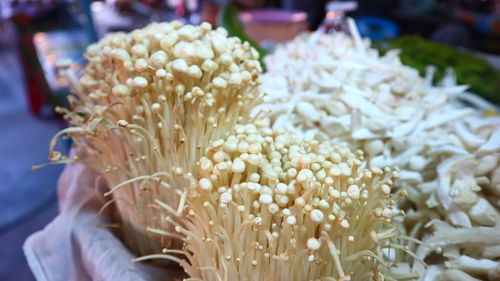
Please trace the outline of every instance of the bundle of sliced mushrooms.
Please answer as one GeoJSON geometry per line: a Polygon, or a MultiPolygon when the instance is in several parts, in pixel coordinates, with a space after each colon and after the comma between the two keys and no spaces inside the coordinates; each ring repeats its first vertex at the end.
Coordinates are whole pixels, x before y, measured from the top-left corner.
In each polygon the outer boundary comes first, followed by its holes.
{"type": "Polygon", "coordinates": [[[224,28],[213,29],[208,23],[194,26],[173,22],[151,24],[134,32],[110,34],[87,49],[88,64],[80,79],[68,70],[75,94],[69,98],[71,108],[59,110],[71,125],[54,137],[50,158],[52,163],[80,162],[99,172],[109,189],[105,194],[110,200],[102,207],[114,207],[121,227],[120,237],[137,256],[135,262],[151,261],[163,267],[161,260],[181,265],[188,276],[186,280],[431,280],[498,280],[500,276],[500,231],[499,221],[500,187],[500,117],[484,117],[483,111],[463,104],[490,109],[494,107],[466,92],[466,86],[456,86],[452,72],[437,86],[432,85],[432,68],[424,79],[416,71],[401,64],[396,51],[381,56],[351,29],[353,35],[312,33],[301,35],[292,42],[282,45],[266,59],[268,72],[263,75],[257,52],[247,43],[228,36],[224,28]],[[74,140],[75,156],[68,157],[52,150],[57,138],[65,134],[74,140]]]}

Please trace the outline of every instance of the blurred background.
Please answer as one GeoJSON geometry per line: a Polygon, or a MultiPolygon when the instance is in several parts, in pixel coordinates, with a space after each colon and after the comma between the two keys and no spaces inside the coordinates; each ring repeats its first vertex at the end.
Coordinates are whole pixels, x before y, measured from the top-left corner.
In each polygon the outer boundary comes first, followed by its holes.
{"type": "MultiPolygon", "coordinates": [[[[371,0],[349,1],[303,0],[102,0],[0,0],[0,127],[2,134],[0,138],[0,261],[0,280],[34,280],[24,258],[21,247],[27,236],[50,222],[57,215],[57,180],[63,166],[51,166],[32,173],[30,166],[47,162],[48,145],[52,136],[66,124],[54,113],[54,106],[65,106],[65,98],[69,92],[67,80],[58,76],[58,66],[71,62],[70,67],[78,72],[85,64],[83,57],[84,48],[109,32],[127,31],[144,26],[149,22],[179,20],[186,23],[197,24],[203,21],[226,28],[230,35],[251,41],[263,56],[280,43],[291,39],[300,32],[319,29],[325,32],[348,32],[346,17],[353,17],[362,36],[370,38],[374,46],[382,52],[392,48],[400,48],[403,62],[423,71],[429,63],[437,67],[436,80],[440,78],[449,66],[453,67],[459,83],[470,85],[470,90],[497,104],[500,98],[500,0],[371,0]]],[[[62,142],[59,151],[68,151],[71,144],[62,142]]]]}

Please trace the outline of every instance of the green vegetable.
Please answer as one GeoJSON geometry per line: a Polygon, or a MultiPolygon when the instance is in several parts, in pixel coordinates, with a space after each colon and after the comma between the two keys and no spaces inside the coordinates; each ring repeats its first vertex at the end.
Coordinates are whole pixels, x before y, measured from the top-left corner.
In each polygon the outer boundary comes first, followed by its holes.
{"type": "Polygon", "coordinates": [[[425,75],[425,69],[427,65],[432,65],[436,66],[437,70],[435,77],[435,81],[440,80],[443,76],[447,67],[453,67],[456,74],[458,83],[470,85],[469,90],[496,104],[500,104],[500,72],[496,71],[487,61],[470,52],[459,50],[450,46],[426,40],[418,36],[403,36],[394,40],[375,45],[375,47],[382,51],[386,51],[389,49],[402,49],[401,58],[403,63],[419,70],[421,75],[425,75]]]}

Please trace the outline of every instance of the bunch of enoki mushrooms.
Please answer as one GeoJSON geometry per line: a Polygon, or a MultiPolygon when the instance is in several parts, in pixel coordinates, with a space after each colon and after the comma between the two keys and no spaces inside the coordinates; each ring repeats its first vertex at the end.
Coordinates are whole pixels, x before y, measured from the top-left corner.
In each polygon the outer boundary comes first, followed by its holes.
{"type": "MultiPolygon", "coordinates": [[[[371,137],[373,142],[360,142],[340,137],[348,134],[334,126],[324,129],[324,135],[304,134],[305,124],[316,126],[331,116],[320,113],[312,107],[340,98],[332,93],[297,105],[299,115],[287,110],[290,126],[278,126],[283,111],[271,109],[297,101],[296,96],[308,88],[295,88],[282,81],[294,81],[289,72],[297,70],[296,76],[304,75],[297,66],[282,73],[269,64],[270,72],[292,101],[263,98],[258,53],[247,43],[231,37],[221,28],[213,29],[207,22],[196,27],[175,22],[155,23],[129,33],[112,33],[88,48],[85,57],[89,61],[80,78],[69,70],[65,72],[72,82],[74,95],[69,98],[69,109],[57,108],[71,126],[55,135],[51,144],[50,163],[80,162],[99,172],[108,186],[106,206],[114,206],[120,221],[120,237],[137,257],[134,261],[161,260],[180,264],[188,276],[186,280],[240,281],[247,280],[405,280],[422,278],[426,273],[426,263],[443,260],[442,255],[460,255],[460,248],[452,246],[469,236],[463,233],[453,234],[454,228],[443,221],[447,217],[431,216],[435,226],[445,230],[429,237],[420,235],[421,231],[408,231],[403,227],[406,211],[412,224],[425,224],[430,219],[425,215],[415,215],[415,209],[408,201],[420,186],[398,185],[399,178],[416,180],[429,177],[423,170],[436,168],[437,164],[426,159],[412,158],[412,165],[420,167],[412,174],[398,167],[399,162],[375,160],[384,149],[384,137],[371,137]],[[64,134],[73,140],[74,156],[64,156],[53,150],[56,140],[64,134]],[[308,121],[318,114],[319,120],[308,121]]],[[[373,111],[374,107],[364,108],[366,101],[355,107],[350,104],[363,99],[363,91],[372,94],[372,89],[350,87],[332,114],[339,120],[352,118],[346,129],[366,133],[360,111],[373,111]]],[[[438,264],[439,274],[449,278],[457,276],[475,280],[471,275],[446,264],[438,264]]],[[[354,68],[372,67],[381,59],[375,56],[369,60],[358,62],[354,68]]],[[[461,178],[462,173],[448,172],[447,182],[468,181],[469,177],[461,178]]],[[[348,52],[350,39],[346,37],[340,46],[350,58],[355,55],[348,52]]],[[[334,65],[350,64],[341,57],[324,62],[334,65]]],[[[394,145],[404,151],[416,148],[404,147],[406,134],[400,134],[403,140],[394,145]]],[[[497,276],[495,271],[478,272],[478,278],[497,276]]],[[[329,73],[319,71],[316,75],[321,83],[329,73]]],[[[463,228],[482,236],[482,228],[463,228]]],[[[484,232],[486,241],[499,238],[484,232]]],[[[290,56],[298,61],[307,53],[290,56]]],[[[390,121],[385,119],[374,125],[379,127],[390,121]]],[[[485,181],[486,176],[478,175],[474,179],[485,181]]],[[[316,48],[335,49],[317,44],[316,48]]],[[[313,80],[300,85],[315,85],[313,80]]],[[[398,60],[390,55],[384,60],[398,60]]],[[[399,87],[403,96],[407,89],[399,87]]],[[[448,107],[446,99],[441,106],[448,107]]]]}

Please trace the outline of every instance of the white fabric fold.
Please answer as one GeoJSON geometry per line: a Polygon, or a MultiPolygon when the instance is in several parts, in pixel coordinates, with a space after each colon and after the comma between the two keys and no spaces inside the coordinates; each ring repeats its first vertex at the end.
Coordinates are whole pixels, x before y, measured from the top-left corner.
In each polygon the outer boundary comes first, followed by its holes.
{"type": "Polygon", "coordinates": [[[182,276],[182,270],[175,268],[160,268],[149,264],[135,263],[130,262],[134,257],[116,236],[108,228],[101,226],[110,223],[109,215],[105,214],[99,216],[95,215],[104,203],[98,197],[94,189],[96,174],[80,164],[68,164],[60,177],[58,187],[58,194],[60,214],[42,230],[31,235],[25,242],[23,249],[29,265],[37,281],[109,281],[113,280],[128,281],[145,281],[176,280],[182,276]]]}

